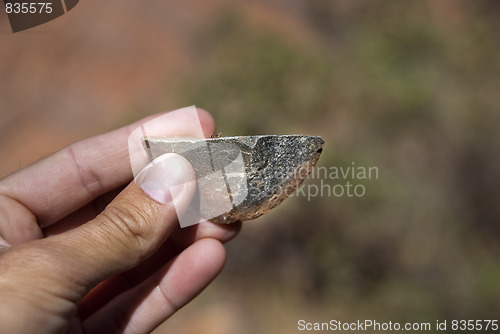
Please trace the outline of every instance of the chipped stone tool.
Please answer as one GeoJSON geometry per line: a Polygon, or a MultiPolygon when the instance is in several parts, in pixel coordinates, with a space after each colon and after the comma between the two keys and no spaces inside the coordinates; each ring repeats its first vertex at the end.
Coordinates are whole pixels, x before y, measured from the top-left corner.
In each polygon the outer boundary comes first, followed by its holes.
{"type": "Polygon", "coordinates": [[[195,205],[200,218],[217,223],[224,224],[254,219],[266,213],[292,194],[309,174],[320,156],[324,142],[321,137],[301,135],[260,135],[258,136],[242,136],[199,139],[180,139],[161,137],[143,137],[143,145],[150,159],[152,160],[166,153],[176,153],[187,159],[193,167],[197,180],[197,199],[195,205]]]}

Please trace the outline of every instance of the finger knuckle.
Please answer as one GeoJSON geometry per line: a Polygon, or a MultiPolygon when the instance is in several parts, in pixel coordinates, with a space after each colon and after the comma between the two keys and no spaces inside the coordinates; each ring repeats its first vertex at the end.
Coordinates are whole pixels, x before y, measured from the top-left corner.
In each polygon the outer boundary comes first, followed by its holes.
{"type": "Polygon", "coordinates": [[[151,220],[148,213],[131,203],[127,203],[119,206],[108,206],[102,214],[103,222],[102,227],[111,230],[104,234],[121,243],[127,248],[135,250],[142,250],[148,239],[150,231],[150,222],[151,220]]]}

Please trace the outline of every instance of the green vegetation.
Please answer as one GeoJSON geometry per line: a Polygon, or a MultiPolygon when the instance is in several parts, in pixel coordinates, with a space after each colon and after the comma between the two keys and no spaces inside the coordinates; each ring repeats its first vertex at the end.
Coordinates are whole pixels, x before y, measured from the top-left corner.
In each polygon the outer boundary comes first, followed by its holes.
{"type": "Polygon", "coordinates": [[[351,5],[342,5],[340,1],[318,1],[302,2],[304,10],[295,17],[305,26],[303,32],[291,31],[287,34],[255,25],[237,8],[214,19],[210,29],[198,37],[202,58],[180,89],[183,104],[195,103],[213,112],[224,135],[299,132],[322,135],[326,142],[320,166],[378,166],[379,180],[361,180],[368,192],[361,198],[293,198],[273,213],[255,222],[248,222],[240,239],[229,246],[231,253],[227,270],[217,287],[220,294],[230,287],[246,291],[253,298],[240,300],[254,321],[271,322],[258,312],[254,298],[283,300],[278,312],[290,312],[290,318],[314,314],[315,319],[327,321],[338,314],[351,319],[367,317],[397,321],[434,321],[438,319],[496,319],[500,313],[500,220],[499,169],[500,136],[498,131],[500,75],[500,50],[498,5],[492,1],[447,1],[438,6],[429,1],[353,1],[351,5]]]}

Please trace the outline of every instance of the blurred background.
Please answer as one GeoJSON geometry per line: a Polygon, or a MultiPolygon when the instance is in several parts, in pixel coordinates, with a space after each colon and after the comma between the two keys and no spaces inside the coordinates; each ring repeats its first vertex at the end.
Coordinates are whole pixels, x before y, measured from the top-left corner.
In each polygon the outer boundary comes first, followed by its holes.
{"type": "Polygon", "coordinates": [[[499,112],[500,64],[500,2],[493,0],[420,0],[398,1],[376,0],[219,0],[179,1],[83,0],[69,14],[29,31],[12,34],[5,14],[0,16],[0,176],[6,175],[74,141],[122,126],[149,114],[195,104],[212,112],[223,135],[284,134],[301,133],[323,136],[325,144],[319,167],[377,166],[379,179],[339,180],[312,178],[306,184],[361,184],[367,192],[362,197],[330,196],[307,198],[296,195],[264,217],[246,223],[240,236],[228,244],[228,264],[219,278],[192,303],[159,328],[156,333],[297,333],[297,321],[364,320],[415,322],[461,319],[499,319],[500,309],[500,156],[499,112]]]}

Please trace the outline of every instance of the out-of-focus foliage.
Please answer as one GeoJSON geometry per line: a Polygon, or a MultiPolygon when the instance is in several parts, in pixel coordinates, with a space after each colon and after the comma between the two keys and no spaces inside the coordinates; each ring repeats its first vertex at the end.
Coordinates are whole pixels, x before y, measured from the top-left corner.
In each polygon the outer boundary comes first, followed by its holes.
{"type": "MultiPolygon", "coordinates": [[[[500,2],[493,0],[220,0],[150,1],[146,4],[129,0],[107,2],[88,0],[70,13],[34,33],[21,33],[12,38],[3,33],[0,51],[0,154],[4,158],[1,172],[3,176],[24,160],[79,138],[117,127],[150,113],[195,104],[212,112],[223,135],[303,133],[323,136],[325,143],[320,168],[378,167],[378,179],[330,179],[311,177],[304,186],[314,189],[348,182],[365,186],[365,196],[294,196],[264,217],[245,223],[241,236],[227,245],[229,256],[225,271],[208,290],[157,332],[210,334],[291,333],[297,331],[297,321],[362,320],[413,322],[460,319],[497,319],[500,312],[500,135],[498,131],[500,104],[500,2]]],[[[6,26],[6,18],[0,15],[0,28],[6,26]]]]}
{"type": "MultiPolygon", "coordinates": [[[[319,166],[378,166],[380,179],[356,181],[366,185],[366,195],[361,198],[336,197],[294,198],[268,217],[246,223],[242,237],[229,245],[229,265],[211,297],[215,304],[232,303],[240,313],[239,319],[248,329],[239,328],[238,333],[293,332],[299,319],[314,321],[369,319],[400,321],[429,321],[434,324],[436,319],[495,319],[500,313],[500,197],[497,189],[500,179],[500,136],[497,131],[500,103],[500,40],[496,37],[500,23],[500,9],[494,1],[467,2],[463,1],[302,1],[297,12],[305,31],[276,32],[248,22],[238,8],[216,16],[200,39],[201,60],[183,88],[185,98],[214,112],[222,132],[229,134],[286,133],[298,131],[322,135],[326,142],[319,166]]],[[[307,184],[320,184],[321,180],[313,179],[307,184]]],[[[332,184],[339,180],[323,180],[332,184]]]]}

